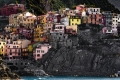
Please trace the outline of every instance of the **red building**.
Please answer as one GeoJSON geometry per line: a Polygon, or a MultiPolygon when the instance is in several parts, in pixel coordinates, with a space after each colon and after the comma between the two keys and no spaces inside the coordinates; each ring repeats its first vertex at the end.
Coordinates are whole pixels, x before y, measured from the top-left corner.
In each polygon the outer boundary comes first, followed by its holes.
{"type": "Polygon", "coordinates": [[[23,4],[8,4],[10,5],[5,5],[1,8],[0,9],[0,15],[3,16],[8,16],[12,14],[16,14],[20,12],[21,10],[22,12],[25,11],[25,8],[23,4]]]}

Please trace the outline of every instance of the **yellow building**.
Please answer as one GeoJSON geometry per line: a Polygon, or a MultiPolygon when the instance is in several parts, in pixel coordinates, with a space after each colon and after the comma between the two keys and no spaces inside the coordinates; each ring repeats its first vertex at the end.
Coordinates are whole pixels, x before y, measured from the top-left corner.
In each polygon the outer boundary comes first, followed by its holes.
{"type": "Polygon", "coordinates": [[[33,53],[33,49],[36,48],[37,45],[41,43],[38,41],[39,42],[34,42],[28,45],[28,49],[29,53],[33,53]]]}
{"type": "Polygon", "coordinates": [[[29,44],[28,47],[28,51],[31,52],[33,51],[33,44],[29,44]]]}
{"type": "Polygon", "coordinates": [[[43,35],[44,31],[43,33],[43,28],[41,24],[38,24],[36,28],[34,28],[34,41],[43,41],[43,35]]]}
{"type": "Polygon", "coordinates": [[[17,16],[17,21],[18,23],[24,25],[27,29],[29,27],[30,28],[34,26],[35,21],[37,18],[35,15],[29,12],[25,12],[20,14],[17,16]]]}
{"type": "Polygon", "coordinates": [[[83,23],[87,23],[88,19],[88,17],[87,16],[83,16],[81,22],[83,23]]]}
{"type": "Polygon", "coordinates": [[[46,22],[46,15],[41,15],[40,18],[40,22],[41,24],[45,24],[46,22]]]}
{"type": "Polygon", "coordinates": [[[15,27],[13,27],[12,30],[12,32],[16,32],[17,28],[15,27]]]}
{"type": "Polygon", "coordinates": [[[81,17],[77,16],[70,16],[69,20],[69,24],[70,26],[75,25],[77,25],[81,24],[81,17]]]}
{"type": "Polygon", "coordinates": [[[5,41],[0,41],[0,55],[4,55],[6,43],[5,41]]]}

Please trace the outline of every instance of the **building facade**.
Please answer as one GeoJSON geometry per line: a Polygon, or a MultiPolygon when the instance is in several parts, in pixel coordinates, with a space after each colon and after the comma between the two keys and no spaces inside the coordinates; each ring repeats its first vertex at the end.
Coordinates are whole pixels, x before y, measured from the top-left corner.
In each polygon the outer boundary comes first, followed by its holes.
{"type": "Polygon", "coordinates": [[[69,20],[69,24],[70,26],[75,25],[80,25],[81,23],[81,17],[79,16],[70,16],[69,20]]]}
{"type": "Polygon", "coordinates": [[[33,52],[33,56],[35,60],[41,59],[44,54],[46,54],[51,47],[51,45],[47,44],[38,44],[37,47],[33,52]]]}

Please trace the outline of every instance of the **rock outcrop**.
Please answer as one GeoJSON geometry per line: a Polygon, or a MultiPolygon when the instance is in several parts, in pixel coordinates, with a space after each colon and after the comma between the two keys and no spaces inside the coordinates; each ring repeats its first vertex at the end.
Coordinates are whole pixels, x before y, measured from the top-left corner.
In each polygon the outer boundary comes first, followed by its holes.
{"type": "MultiPolygon", "coordinates": [[[[76,48],[69,49],[65,47],[62,47],[58,49],[50,49],[48,53],[44,55],[42,59],[38,61],[38,65],[41,66],[42,66],[46,73],[53,75],[75,75],[92,76],[108,76],[113,74],[120,70],[120,40],[115,37],[111,36],[113,35],[108,35],[102,34],[101,30],[96,30],[100,27],[101,29],[101,26],[95,25],[94,27],[92,26],[88,26],[88,29],[83,30],[79,29],[78,36],[79,40],[78,41],[79,45],[76,45],[76,48]]],[[[74,44],[74,41],[73,42],[74,44]]]]}
{"type": "Polygon", "coordinates": [[[16,80],[21,78],[16,74],[11,71],[5,64],[2,60],[1,56],[0,59],[0,79],[16,79],[16,80]]]}

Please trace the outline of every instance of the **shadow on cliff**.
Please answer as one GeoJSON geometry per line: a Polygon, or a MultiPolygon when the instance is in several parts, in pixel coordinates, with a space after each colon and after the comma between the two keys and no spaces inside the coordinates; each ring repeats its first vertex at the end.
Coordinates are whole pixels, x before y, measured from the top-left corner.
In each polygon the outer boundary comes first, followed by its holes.
{"type": "MultiPolygon", "coordinates": [[[[83,24],[85,25],[79,25],[79,31],[77,35],[79,39],[78,44],[77,46],[76,44],[76,48],[69,49],[66,47],[62,47],[58,49],[50,49],[48,53],[43,56],[43,58],[37,61],[38,65],[43,67],[43,68],[48,74],[55,75],[74,75],[91,76],[108,76],[115,73],[120,70],[120,44],[118,38],[115,37],[110,34],[108,35],[102,34],[101,29],[102,31],[102,26],[96,25],[87,25],[83,24]],[[109,40],[108,38],[109,36],[109,40]]],[[[73,42],[74,44],[74,41],[73,42]]]]}

